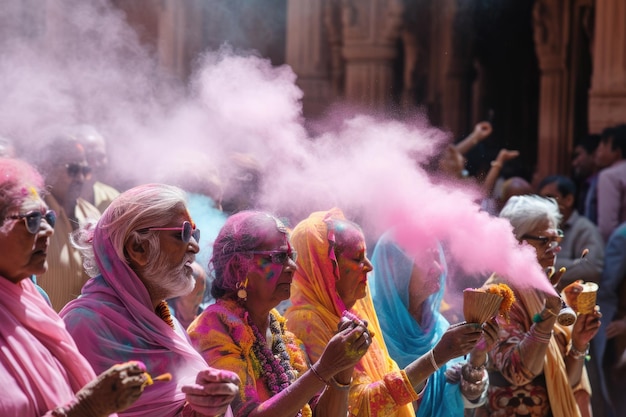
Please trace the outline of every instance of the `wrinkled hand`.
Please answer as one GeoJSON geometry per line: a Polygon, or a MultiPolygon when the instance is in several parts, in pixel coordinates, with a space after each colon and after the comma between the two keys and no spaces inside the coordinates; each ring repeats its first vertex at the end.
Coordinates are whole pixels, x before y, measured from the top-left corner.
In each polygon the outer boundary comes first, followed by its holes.
{"type": "Polygon", "coordinates": [[[566,271],[566,268],[561,268],[557,271],[553,266],[549,266],[545,271],[552,285],[559,291],[558,286],[560,282],[561,277],[563,276],[566,271]]]}
{"type": "Polygon", "coordinates": [[[239,392],[240,379],[235,373],[228,371],[209,368],[199,372],[196,378],[196,384],[183,386],[181,390],[186,394],[186,399],[190,407],[194,409],[198,413],[209,416],[215,416],[225,414],[229,405],[239,392]]]}
{"type": "Polygon", "coordinates": [[[338,372],[352,367],[365,355],[372,341],[372,337],[367,328],[367,322],[356,319],[351,320],[343,317],[338,326],[339,332],[332,337],[325,348],[317,363],[316,368],[323,376],[334,375],[338,372]]]}
{"type": "Polygon", "coordinates": [[[600,319],[602,315],[597,305],[591,314],[579,314],[572,330],[572,342],[577,349],[586,346],[597,333],[601,324],[600,319]]]}
{"type": "Polygon", "coordinates": [[[575,311],[577,312],[578,310],[577,300],[579,295],[583,289],[582,280],[578,280],[573,282],[564,288],[563,291],[565,298],[566,303],[575,311]]]}
{"type": "Polygon", "coordinates": [[[482,336],[476,344],[470,353],[470,358],[477,356],[483,356],[483,360],[480,361],[480,363],[475,363],[475,365],[481,365],[486,359],[484,357],[491,349],[498,339],[498,335],[499,327],[498,323],[495,317],[484,323],[482,327],[482,336]]]}
{"type": "Polygon", "coordinates": [[[483,121],[476,124],[473,132],[478,141],[484,140],[486,138],[492,133],[493,129],[493,128],[490,122],[486,121],[483,121]]]}
{"type": "Polygon", "coordinates": [[[618,319],[620,320],[615,320],[608,324],[606,330],[606,334],[607,340],[617,336],[622,334],[626,334],[626,319],[618,319]]]}
{"type": "Polygon", "coordinates": [[[115,365],[102,373],[97,378],[86,385],[76,394],[77,401],[76,406],[77,415],[92,416],[106,416],[124,410],[133,404],[140,396],[143,390],[146,377],[144,373],[146,369],[143,363],[136,361],[132,361],[115,365]]]}
{"type": "Polygon", "coordinates": [[[554,314],[558,314],[562,307],[563,301],[558,295],[554,294],[546,294],[546,300],[545,298],[544,308],[547,309],[551,310],[554,314]]]}
{"type": "Polygon", "coordinates": [[[465,355],[471,351],[483,334],[481,325],[476,323],[467,323],[463,322],[450,326],[445,332],[440,340],[433,349],[433,353],[438,363],[446,362],[454,358],[465,355]]]}

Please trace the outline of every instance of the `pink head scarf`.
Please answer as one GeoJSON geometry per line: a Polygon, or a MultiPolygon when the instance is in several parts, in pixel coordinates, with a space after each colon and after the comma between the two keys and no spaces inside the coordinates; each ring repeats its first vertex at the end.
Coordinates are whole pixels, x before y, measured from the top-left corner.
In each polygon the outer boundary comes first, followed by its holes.
{"type": "Polygon", "coordinates": [[[149,373],[155,376],[167,372],[172,373],[173,379],[169,382],[160,382],[147,387],[141,397],[130,408],[118,414],[122,416],[177,416],[185,404],[185,394],[180,391],[183,385],[193,384],[199,371],[209,368],[204,360],[189,343],[183,328],[176,331],[155,313],[148,291],[137,275],[116,253],[107,231],[101,225],[102,219],[96,227],[93,242],[96,261],[101,274],[86,283],[79,298],[67,304],[60,313],[79,348],[98,373],[117,363],[133,360],[144,361],[149,373]]]}
{"type": "Polygon", "coordinates": [[[89,363],[79,352],[72,338],[65,328],[64,323],[42,297],[32,282],[26,278],[16,284],[0,276],[0,290],[2,294],[0,298],[0,380],[4,391],[0,398],[0,416],[39,416],[54,408],[64,405],[75,399],[75,393],[96,376],[89,363]]]}

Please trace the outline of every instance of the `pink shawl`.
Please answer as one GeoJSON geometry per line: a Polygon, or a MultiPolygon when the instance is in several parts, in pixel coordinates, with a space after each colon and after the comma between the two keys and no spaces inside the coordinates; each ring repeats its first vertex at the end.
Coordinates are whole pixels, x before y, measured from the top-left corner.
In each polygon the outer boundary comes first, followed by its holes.
{"type": "Polygon", "coordinates": [[[171,382],[160,382],[147,387],[138,401],[125,411],[119,413],[120,416],[160,416],[165,417],[179,415],[185,403],[185,395],[181,390],[181,386],[195,383],[197,372],[209,368],[204,360],[189,343],[184,329],[173,329],[155,314],[149,295],[144,285],[131,268],[117,256],[106,230],[99,225],[95,229],[93,245],[97,263],[101,274],[86,283],[79,298],[68,303],[60,313],[80,350],[98,373],[117,363],[133,360],[143,361],[149,373],[155,376],[167,372],[171,373],[173,377],[171,382]]]}
{"type": "Polygon", "coordinates": [[[16,284],[0,276],[0,350],[0,379],[3,392],[0,396],[0,416],[39,416],[54,408],[64,405],[73,400],[76,392],[96,376],[87,361],[80,353],[61,319],[42,297],[32,282],[26,278],[16,284]]]}

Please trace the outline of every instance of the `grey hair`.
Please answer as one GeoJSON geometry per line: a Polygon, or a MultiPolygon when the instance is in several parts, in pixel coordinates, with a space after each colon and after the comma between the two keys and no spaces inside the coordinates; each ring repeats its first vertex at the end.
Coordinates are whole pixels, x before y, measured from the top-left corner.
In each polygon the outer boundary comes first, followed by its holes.
{"type": "Polygon", "coordinates": [[[118,257],[129,264],[129,259],[125,250],[125,244],[131,239],[138,243],[148,242],[150,253],[156,257],[147,262],[158,269],[158,265],[154,265],[158,260],[156,256],[159,252],[160,245],[157,233],[145,230],[152,227],[163,227],[168,223],[175,212],[187,210],[186,201],[186,193],[178,187],[162,184],[146,184],[132,188],[118,196],[105,211],[95,227],[93,224],[88,224],[74,233],[72,237],[74,246],[81,252],[85,269],[90,276],[95,276],[101,273],[98,269],[92,244],[93,236],[96,228],[102,229],[110,238],[114,249],[118,257]]]}
{"type": "Polygon", "coordinates": [[[509,199],[501,211],[499,217],[508,219],[514,229],[514,234],[518,240],[522,240],[522,236],[531,231],[547,220],[553,228],[557,228],[562,218],[556,200],[535,195],[522,195],[520,196],[514,196],[509,199]]]}

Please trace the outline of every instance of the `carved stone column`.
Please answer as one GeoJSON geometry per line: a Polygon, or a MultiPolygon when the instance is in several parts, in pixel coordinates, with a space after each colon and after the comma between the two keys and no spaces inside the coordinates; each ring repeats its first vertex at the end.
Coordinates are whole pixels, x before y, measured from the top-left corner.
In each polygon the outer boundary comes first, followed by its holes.
{"type": "Polygon", "coordinates": [[[157,47],[159,63],[173,75],[182,80],[186,80],[191,71],[190,65],[194,58],[201,50],[203,46],[202,27],[202,4],[195,0],[189,0],[182,2],[175,0],[161,0],[159,10],[157,47]]]}
{"type": "Polygon", "coordinates": [[[471,102],[473,70],[472,53],[471,25],[472,21],[471,12],[472,2],[453,0],[444,0],[441,5],[443,37],[440,41],[443,49],[446,53],[442,63],[445,76],[442,80],[443,84],[441,88],[442,96],[442,125],[456,136],[460,136],[468,131],[473,122],[469,120],[471,113],[471,102]]]}
{"type": "Polygon", "coordinates": [[[403,4],[398,0],[353,0],[343,2],[342,13],[343,39],[343,57],[345,61],[345,96],[347,100],[361,104],[380,108],[391,101],[393,81],[393,65],[397,55],[396,44],[402,22],[403,4]]]}
{"type": "Polygon", "coordinates": [[[593,72],[589,106],[589,127],[591,132],[599,133],[603,128],[617,124],[626,122],[626,24],[626,3],[622,0],[595,0],[595,13],[593,61],[593,72]]]}
{"type": "MultiPolygon", "coordinates": [[[[333,46],[340,42],[338,33],[340,29],[335,26],[332,17],[334,8],[338,14],[338,9],[333,7],[334,1],[328,0],[288,0],[287,7],[286,62],[298,76],[297,83],[304,93],[303,102],[304,115],[311,116],[319,115],[339,91],[333,91],[332,84],[334,70],[329,75],[329,69],[334,68],[338,71],[337,64],[331,66],[333,52],[333,46]],[[328,29],[329,39],[324,31],[325,27],[328,29]]],[[[335,45],[334,49],[339,49],[335,45]]]]}
{"type": "Polygon", "coordinates": [[[571,132],[568,132],[567,105],[569,99],[568,86],[569,71],[566,64],[567,53],[566,49],[567,45],[563,28],[569,20],[570,13],[569,6],[564,0],[537,0],[533,9],[534,40],[540,68],[540,88],[538,132],[538,156],[536,172],[540,178],[559,172],[568,172],[570,165],[570,156],[568,152],[571,132]]]}

